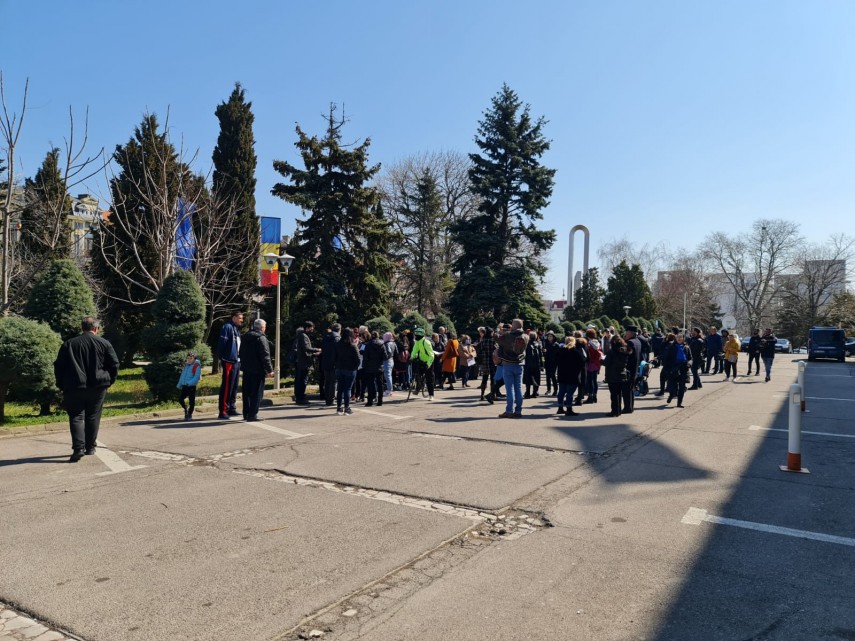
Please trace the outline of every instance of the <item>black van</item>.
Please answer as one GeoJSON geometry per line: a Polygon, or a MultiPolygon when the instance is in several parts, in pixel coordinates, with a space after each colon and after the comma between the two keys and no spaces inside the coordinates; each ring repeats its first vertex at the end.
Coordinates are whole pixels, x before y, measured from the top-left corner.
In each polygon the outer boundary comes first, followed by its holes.
{"type": "Polygon", "coordinates": [[[809,330],[808,343],[808,359],[812,361],[818,358],[832,358],[842,362],[845,360],[845,330],[831,327],[814,327],[809,330]]]}

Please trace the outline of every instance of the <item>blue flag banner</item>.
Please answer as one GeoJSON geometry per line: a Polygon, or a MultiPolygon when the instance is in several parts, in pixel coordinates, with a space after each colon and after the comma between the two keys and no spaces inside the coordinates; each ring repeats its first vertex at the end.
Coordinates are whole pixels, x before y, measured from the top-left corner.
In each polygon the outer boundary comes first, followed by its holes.
{"type": "Polygon", "coordinates": [[[178,224],[176,232],[176,265],[179,269],[186,270],[192,269],[193,264],[195,257],[196,244],[192,224],[192,217],[195,212],[195,204],[186,205],[183,199],[179,198],[178,207],[178,224]]]}

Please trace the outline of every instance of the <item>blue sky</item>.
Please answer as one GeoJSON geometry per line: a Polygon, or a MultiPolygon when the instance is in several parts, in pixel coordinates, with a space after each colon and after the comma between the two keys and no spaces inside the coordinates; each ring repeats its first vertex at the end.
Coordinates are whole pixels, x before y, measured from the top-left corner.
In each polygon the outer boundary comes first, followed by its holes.
{"type": "MultiPolygon", "coordinates": [[[[554,142],[542,162],[557,169],[555,192],[542,224],[560,234],[549,258],[551,270],[543,294],[559,298],[565,285],[569,229],[580,222],[590,227],[593,255],[600,243],[626,234],[641,243],[695,246],[708,231],[744,232],[758,216],[799,220],[807,239],[819,241],[835,231],[851,231],[855,186],[855,3],[848,0],[685,2],[681,1],[413,2],[150,1],[0,2],[0,69],[4,71],[8,99],[14,103],[27,76],[31,79],[30,106],[20,148],[23,175],[32,175],[52,142],[60,144],[67,131],[67,109],[89,110],[92,149],[124,143],[147,110],[170,118],[174,138],[200,154],[199,170],[208,169],[218,130],[214,109],[240,80],[256,114],[258,213],[283,217],[283,232],[292,232],[297,211],[268,193],[279,177],[271,168],[273,159],[296,160],[294,124],[319,133],[329,102],[343,103],[350,120],[345,139],[372,138],[371,160],[387,164],[419,152],[446,149],[472,152],[477,121],[504,81],[549,122],[545,133],[554,142]]],[[[103,197],[105,189],[93,180],[90,191],[103,197]]]]}

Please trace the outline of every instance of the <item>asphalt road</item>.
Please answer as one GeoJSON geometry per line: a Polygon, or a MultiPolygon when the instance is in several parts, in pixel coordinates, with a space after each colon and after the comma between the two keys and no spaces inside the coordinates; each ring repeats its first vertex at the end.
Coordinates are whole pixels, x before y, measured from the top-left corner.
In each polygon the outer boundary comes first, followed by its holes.
{"type": "Polygon", "coordinates": [[[704,389],[688,393],[684,410],[651,396],[637,400],[636,413],[609,420],[606,392],[578,418],[556,417],[552,398],[527,400],[522,420],[496,419],[502,406],[479,403],[477,389],[440,392],[433,403],[394,396],[381,407],[361,408],[353,416],[338,416],[324,405],[265,407],[259,423],[227,422],[203,415],[191,424],[175,419],[139,420],[101,430],[99,454],[70,465],[67,433],[0,439],[0,601],[86,641],[255,639],[284,641],[322,634],[323,639],[381,641],[471,639],[640,640],[855,640],[855,365],[811,362],[806,371],[807,413],[803,415],[803,463],[811,474],[782,473],[787,453],[788,390],[801,357],[777,357],[771,383],[750,376],[728,384],[719,376],[703,378],[704,389]]]}

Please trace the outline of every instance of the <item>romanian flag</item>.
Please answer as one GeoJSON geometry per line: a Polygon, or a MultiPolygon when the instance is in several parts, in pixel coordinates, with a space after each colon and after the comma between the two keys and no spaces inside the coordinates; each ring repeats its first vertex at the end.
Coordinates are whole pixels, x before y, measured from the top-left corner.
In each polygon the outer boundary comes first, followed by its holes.
{"type": "Polygon", "coordinates": [[[263,255],[269,253],[280,254],[281,230],[281,219],[277,217],[260,217],[261,247],[261,255],[259,258],[259,270],[260,272],[259,283],[261,287],[276,286],[279,273],[279,268],[278,263],[271,267],[263,260],[263,255]]]}

